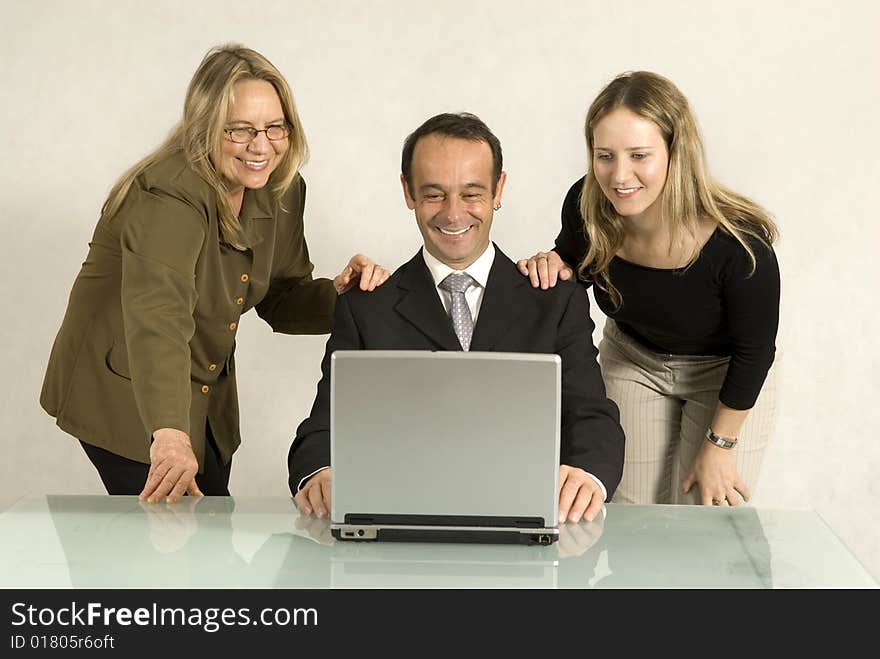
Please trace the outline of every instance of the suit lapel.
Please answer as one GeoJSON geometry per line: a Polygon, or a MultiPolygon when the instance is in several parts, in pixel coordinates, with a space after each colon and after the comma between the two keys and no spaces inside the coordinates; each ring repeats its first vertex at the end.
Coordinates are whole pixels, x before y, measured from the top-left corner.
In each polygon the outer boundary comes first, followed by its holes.
{"type": "Polygon", "coordinates": [[[528,279],[519,273],[515,264],[495,245],[496,252],[482,300],[470,347],[470,351],[491,351],[497,343],[511,328],[524,309],[520,288],[528,283],[528,279]]]}
{"type": "Polygon", "coordinates": [[[443,306],[430,273],[420,251],[404,267],[398,286],[401,291],[401,297],[395,307],[396,311],[420,331],[446,350],[461,350],[461,346],[454,332],[451,321],[443,306]]]}

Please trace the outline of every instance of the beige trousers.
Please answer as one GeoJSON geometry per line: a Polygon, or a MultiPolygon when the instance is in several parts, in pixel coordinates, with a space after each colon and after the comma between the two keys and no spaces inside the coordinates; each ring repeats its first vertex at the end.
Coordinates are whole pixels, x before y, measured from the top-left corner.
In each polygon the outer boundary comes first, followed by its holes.
{"type": "MultiPolygon", "coordinates": [[[[612,499],[615,503],[650,503],[699,504],[699,489],[696,483],[687,495],[681,492],[681,483],[691,466],[702,443],[715,411],[720,390],[728,368],[729,357],[677,355],[657,353],[647,349],[623,333],[612,319],[607,319],[599,348],[600,364],[608,395],[619,406],[626,443],[623,477],[612,499]]],[[[734,449],[738,473],[754,496],[766,449],[775,427],[777,405],[776,384],[779,356],[777,351],[777,359],[769,371],[763,387],[740,432],[738,445],[734,449]]]]}

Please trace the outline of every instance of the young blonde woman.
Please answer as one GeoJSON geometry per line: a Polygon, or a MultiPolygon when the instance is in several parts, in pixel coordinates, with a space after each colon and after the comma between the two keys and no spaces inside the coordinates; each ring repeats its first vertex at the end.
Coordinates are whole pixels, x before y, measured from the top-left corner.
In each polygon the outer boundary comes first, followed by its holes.
{"type": "Polygon", "coordinates": [[[779,270],[772,246],[779,232],[767,212],[752,201],[718,184],[708,173],[697,123],[685,97],[672,82],[657,74],[641,71],[619,75],[601,91],[588,110],[585,127],[589,163],[587,174],[570,188],[562,207],[562,226],[553,249],[517,263],[534,286],[548,287],[576,276],[585,287],[593,286],[596,301],[607,317],[599,349],[601,366],[609,397],[618,404],[626,437],[624,474],[613,501],[637,503],[688,503],[735,506],[749,500],[758,480],[764,455],[775,424],[775,341],[778,323],[780,286],[779,270]]]}
{"type": "Polygon", "coordinates": [[[240,442],[234,355],[236,334],[241,315],[252,308],[278,332],[302,334],[329,333],[337,294],[356,283],[368,291],[385,281],[389,272],[357,254],[334,280],[313,278],[303,227],[305,184],[298,171],[307,156],[306,141],[289,86],[278,70],[261,54],[234,44],[210,50],[196,71],[187,90],[182,119],[164,143],[124,174],[111,190],[90,243],[90,250],[74,283],[64,320],[54,343],[39,402],[63,430],[78,438],[110,494],[137,494],[149,501],[175,501],[185,494],[227,495],[232,456],[240,442]]]}

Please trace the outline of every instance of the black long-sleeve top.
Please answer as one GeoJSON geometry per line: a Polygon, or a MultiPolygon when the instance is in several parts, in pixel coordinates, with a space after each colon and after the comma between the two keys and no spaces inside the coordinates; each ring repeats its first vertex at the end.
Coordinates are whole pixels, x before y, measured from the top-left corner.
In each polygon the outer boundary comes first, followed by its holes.
{"type": "MultiPolygon", "coordinates": [[[[696,261],[687,269],[659,269],[635,264],[615,256],[609,266],[609,278],[622,296],[622,306],[616,308],[609,295],[597,285],[594,289],[595,300],[605,314],[616,321],[622,331],[650,350],[665,354],[731,356],[730,364],[719,395],[719,400],[730,408],[744,410],[754,405],[774,358],[779,313],[780,279],[777,261],[773,249],[754,239],[746,237],[756,259],[755,269],[751,276],[751,260],[739,242],[718,227],[702,249],[696,261]]],[[[589,247],[578,202],[584,181],[582,177],[568,191],[562,207],[562,226],[553,249],[576,270],[589,247]]],[[[593,284],[588,272],[579,279],[586,288],[593,284]]]]}

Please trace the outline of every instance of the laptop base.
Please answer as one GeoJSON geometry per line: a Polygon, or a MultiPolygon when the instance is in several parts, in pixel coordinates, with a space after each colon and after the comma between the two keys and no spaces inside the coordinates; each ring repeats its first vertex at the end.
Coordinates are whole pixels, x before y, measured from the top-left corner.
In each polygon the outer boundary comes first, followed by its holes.
{"type": "Polygon", "coordinates": [[[401,542],[436,542],[537,545],[549,545],[558,540],[558,528],[486,528],[439,526],[434,527],[420,526],[387,526],[373,525],[331,524],[331,533],[336,540],[360,542],[380,541],[401,542]]]}

